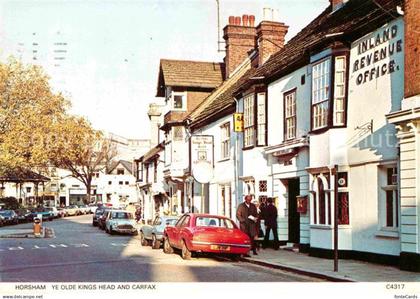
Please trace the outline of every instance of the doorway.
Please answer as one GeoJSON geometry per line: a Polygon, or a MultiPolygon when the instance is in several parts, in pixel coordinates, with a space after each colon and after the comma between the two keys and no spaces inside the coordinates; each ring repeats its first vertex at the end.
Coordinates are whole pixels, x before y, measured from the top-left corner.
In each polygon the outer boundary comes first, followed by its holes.
{"type": "Polygon", "coordinates": [[[300,240],[300,215],[297,210],[297,197],[300,193],[300,185],[299,178],[288,179],[288,237],[289,235],[288,241],[291,243],[299,244],[300,240]]]}

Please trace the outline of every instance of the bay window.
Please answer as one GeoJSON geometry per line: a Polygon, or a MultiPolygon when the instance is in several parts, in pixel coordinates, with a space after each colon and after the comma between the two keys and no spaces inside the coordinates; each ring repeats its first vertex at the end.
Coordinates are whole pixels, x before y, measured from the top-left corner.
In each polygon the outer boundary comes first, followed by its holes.
{"type": "Polygon", "coordinates": [[[265,93],[258,93],[257,96],[257,146],[265,146],[266,144],[266,132],[267,128],[266,115],[266,98],[265,93]]]}
{"type": "Polygon", "coordinates": [[[244,147],[251,147],[255,145],[255,132],[254,121],[255,117],[254,110],[254,94],[250,94],[244,98],[244,147]]]}
{"type": "Polygon", "coordinates": [[[346,56],[336,56],[335,59],[335,65],[334,88],[334,126],[341,126],[345,125],[345,108],[346,78],[346,56]]]}
{"type": "Polygon", "coordinates": [[[346,125],[346,107],[347,79],[347,68],[348,66],[346,52],[340,52],[314,63],[312,66],[312,103],[311,114],[312,130],[316,130],[331,127],[341,127],[346,125]]]}
{"type": "Polygon", "coordinates": [[[328,58],[316,64],[312,68],[312,127],[314,130],[326,127],[328,126],[329,105],[330,89],[330,58],[328,58]]]}

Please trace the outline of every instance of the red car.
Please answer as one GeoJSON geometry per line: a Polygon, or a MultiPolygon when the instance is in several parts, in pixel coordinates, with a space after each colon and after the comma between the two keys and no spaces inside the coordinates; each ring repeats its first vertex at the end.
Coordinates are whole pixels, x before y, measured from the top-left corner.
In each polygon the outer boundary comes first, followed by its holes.
{"type": "Polygon", "coordinates": [[[176,222],[175,226],[167,226],[164,231],[164,240],[163,249],[165,253],[173,253],[173,248],[181,249],[183,259],[191,259],[192,252],[227,253],[236,256],[249,253],[251,242],[248,236],[240,230],[232,220],[223,216],[203,214],[186,213],[176,222]]]}

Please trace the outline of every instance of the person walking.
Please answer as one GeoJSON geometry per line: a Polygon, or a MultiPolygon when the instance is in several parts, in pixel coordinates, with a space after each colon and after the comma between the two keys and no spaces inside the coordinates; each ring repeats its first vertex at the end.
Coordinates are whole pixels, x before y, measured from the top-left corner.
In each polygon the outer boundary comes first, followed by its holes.
{"type": "Polygon", "coordinates": [[[266,227],[264,240],[264,244],[263,248],[266,248],[268,244],[271,229],[273,231],[274,239],[274,250],[278,250],[279,246],[279,242],[277,228],[277,219],[278,213],[277,209],[274,205],[273,202],[273,198],[269,197],[268,199],[267,197],[267,205],[265,206],[264,213],[264,222],[266,227]]]}
{"type": "Polygon", "coordinates": [[[236,215],[237,218],[240,223],[240,230],[247,234],[251,241],[251,248],[254,255],[257,255],[256,246],[255,236],[257,235],[256,228],[256,223],[258,216],[257,209],[255,205],[251,203],[252,199],[252,195],[245,195],[243,203],[239,204],[236,215]]]}

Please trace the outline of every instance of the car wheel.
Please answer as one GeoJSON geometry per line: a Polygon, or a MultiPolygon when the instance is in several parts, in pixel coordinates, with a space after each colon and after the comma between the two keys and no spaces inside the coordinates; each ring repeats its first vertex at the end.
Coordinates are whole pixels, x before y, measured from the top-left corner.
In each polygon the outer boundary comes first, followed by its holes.
{"type": "Polygon", "coordinates": [[[154,235],[152,235],[152,249],[159,249],[161,244],[160,240],[157,240],[156,236],[154,235]]]}
{"type": "Polygon", "coordinates": [[[185,260],[190,260],[192,255],[190,250],[187,247],[185,241],[183,241],[182,244],[181,257],[185,260]]]}
{"type": "Polygon", "coordinates": [[[172,254],[174,251],[171,245],[170,244],[169,239],[170,238],[166,237],[164,238],[163,251],[163,252],[167,254],[172,254]]]}
{"type": "Polygon", "coordinates": [[[115,232],[113,231],[112,226],[110,226],[109,233],[112,235],[114,235],[115,232]]]}
{"type": "Polygon", "coordinates": [[[141,232],[140,235],[141,245],[143,246],[147,246],[148,244],[148,242],[145,238],[143,232],[141,232]]]}
{"type": "Polygon", "coordinates": [[[241,255],[239,254],[232,254],[230,257],[231,260],[235,262],[236,262],[240,261],[241,257],[241,255]]]}

